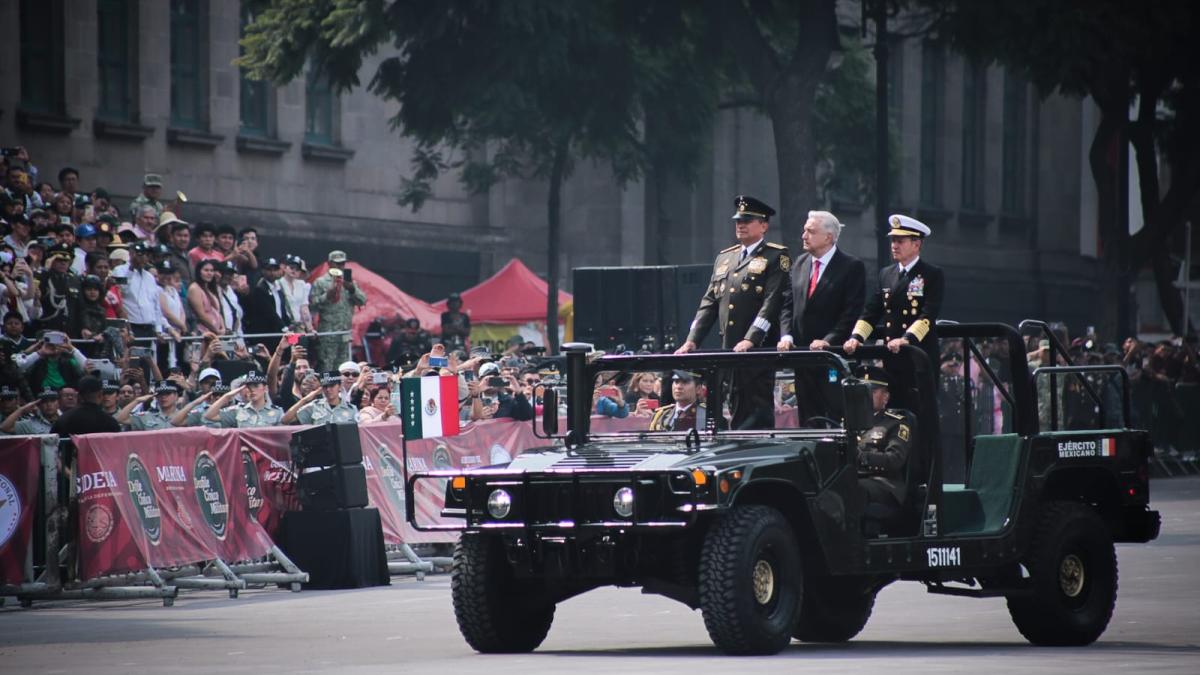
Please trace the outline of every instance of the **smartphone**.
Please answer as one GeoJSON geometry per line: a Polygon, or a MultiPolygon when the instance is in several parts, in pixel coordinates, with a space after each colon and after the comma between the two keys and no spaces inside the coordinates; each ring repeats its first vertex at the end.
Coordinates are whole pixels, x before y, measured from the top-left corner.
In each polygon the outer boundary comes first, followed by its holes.
{"type": "Polygon", "coordinates": [[[153,356],[153,352],[150,348],[140,347],[131,347],[128,352],[131,358],[149,358],[153,356]]]}
{"type": "Polygon", "coordinates": [[[607,397],[616,400],[618,395],[618,391],[616,387],[608,386],[604,386],[599,389],[599,395],[607,397]]]}
{"type": "Polygon", "coordinates": [[[388,382],[388,372],[373,372],[371,378],[372,384],[378,385],[380,384],[384,384],[388,382]]]}
{"type": "Polygon", "coordinates": [[[55,331],[50,331],[44,334],[45,343],[52,345],[62,345],[66,344],[66,335],[63,333],[55,331]]]}
{"type": "Polygon", "coordinates": [[[507,386],[508,382],[505,378],[501,377],[497,377],[493,376],[488,378],[487,382],[487,386],[491,388],[499,388],[507,386]]]}
{"type": "Polygon", "coordinates": [[[448,366],[448,357],[442,356],[431,356],[429,359],[429,366],[436,368],[443,368],[448,366]]]}
{"type": "Polygon", "coordinates": [[[302,335],[295,333],[291,333],[286,336],[286,340],[287,344],[292,345],[296,345],[299,341],[302,335]]]}
{"type": "Polygon", "coordinates": [[[465,370],[462,374],[466,382],[472,382],[476,381],[477,377],[476,373],[471,370],[465,370]]]}
{"type": "Polygon", "coordinates": [[[128,328],[128,320],[124,319],[116,318],[107,318],[105,322],[106,327],[121,329],[128,328]]]}
{"type": "Polygon", "coordinates": [[[645,408],[653,410],[659,408],[661,403],[658,399],[648,398],[644,399],[645,403],[645,408]]]}
{"type": "Polygon", "coordinates": [[[342,270],[343,274],[344,282],[348,284],[352,282],[352,269],[347,267],[342,270]]]}
{"type": "Polygon", "coordinates": [[[497,401],[496,397],[490,396],[481,396],[481,402],[484,407],[495,405],[497,401]]]}

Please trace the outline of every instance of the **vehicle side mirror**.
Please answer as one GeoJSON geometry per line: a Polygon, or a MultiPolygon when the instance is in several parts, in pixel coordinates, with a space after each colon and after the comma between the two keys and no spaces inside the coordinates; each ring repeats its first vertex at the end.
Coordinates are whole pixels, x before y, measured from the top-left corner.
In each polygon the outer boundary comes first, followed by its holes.
{"type": "Polygon", "coordinates": [[[848,433],[853,434],[864,432],[873,426],[873,407],[869,385],[857,379],[845,379],[842,384],[845,420],[844,425],[848,433]]]}
{"type": "Polygon", "coordinates": [[[543,433],[550,437],[558,434],[558,411],[557,392],[551,387],[546,387],[543,393],[542,401],[543,409],[542,421],[543,433]]]}

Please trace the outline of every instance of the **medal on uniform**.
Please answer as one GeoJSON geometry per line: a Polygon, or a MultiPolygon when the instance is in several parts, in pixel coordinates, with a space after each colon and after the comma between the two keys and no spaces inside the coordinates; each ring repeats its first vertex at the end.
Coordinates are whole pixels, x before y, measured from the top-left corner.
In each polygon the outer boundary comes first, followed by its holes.
{"type": "Polygon", "coordinates": [[[779,264],[781,271],[786,272],[789,270],[790,264],[790,258],[786,255],[781,255],[779,259],[779,264]]]}
{"type": "Polygon", "coordinates": [[[721,276],[725,275],[728,270],[728,263],[721,263],[715,270],[715,276],[721,276]]]}
{"type": "Polygon", "coordinates": [[[767,264],[765,257],[755,257],[750,262],[748,266],[748,272],[752,274],[759,274],[765,271],[767,264]]]}
{"type": "Polygon", "coordinates": [[[749,284],[747,283],[742,283],[741,286],[741,290],[744,291],[748,291],[749,289],[749,284]]]}
{"type": "Polygon", "coordinates": [[[756,286],[756,292],[759,294],[763,293],[765,287],[761,286],[756,286]]]}
{"type": "Polygon", "coordinates": [[[922,276],[918,276],[911,280],[908,286],[907,293],[911,296],[923,296],[925,282],[922,276]]]}

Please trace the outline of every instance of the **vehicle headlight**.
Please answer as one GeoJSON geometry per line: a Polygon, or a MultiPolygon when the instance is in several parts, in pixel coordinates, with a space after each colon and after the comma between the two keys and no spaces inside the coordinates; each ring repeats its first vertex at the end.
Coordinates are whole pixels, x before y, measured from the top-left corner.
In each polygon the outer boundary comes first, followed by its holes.
{"type": "Polygon", "coordinates": [[[613,505],[614,509],[618,515],[624,518],[628,518],[633,515],[634,507],[634,491],[629,487],[621,487],[615,493],[613,499],[613,505]]]}
{"type": "Polygon", "coordinates": [[[512,501],[510,494],[502,489],[495,489],[489,496],[487,502],[487,508],[489,513],[493,518],[502,519],[506,517],[510,512],[512,501]]]}

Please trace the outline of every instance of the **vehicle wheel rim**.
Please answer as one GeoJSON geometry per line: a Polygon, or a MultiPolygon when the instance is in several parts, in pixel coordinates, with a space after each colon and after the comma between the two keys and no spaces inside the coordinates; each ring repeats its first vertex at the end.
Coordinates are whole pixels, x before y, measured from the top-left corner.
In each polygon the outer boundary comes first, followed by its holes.
{"type": "Polygon", "coordinates": [[[1070,598],[1078,598],[1083,591],[1085,584],[1085,569],[1082,561],[1076,554],[1070,554],[1064,557],[1060,565],[1059,576],[1060,588],[1065,595],[1070,598]]]}
{"type": "Polygon", "coordinates": [[[768,561],[760,559],[755,564],[752,577],[754,594],[755,598],[759,605],[766,605],[770,602],[774,595],[775,587],[775,577],[772,565],[768,561]]]}

